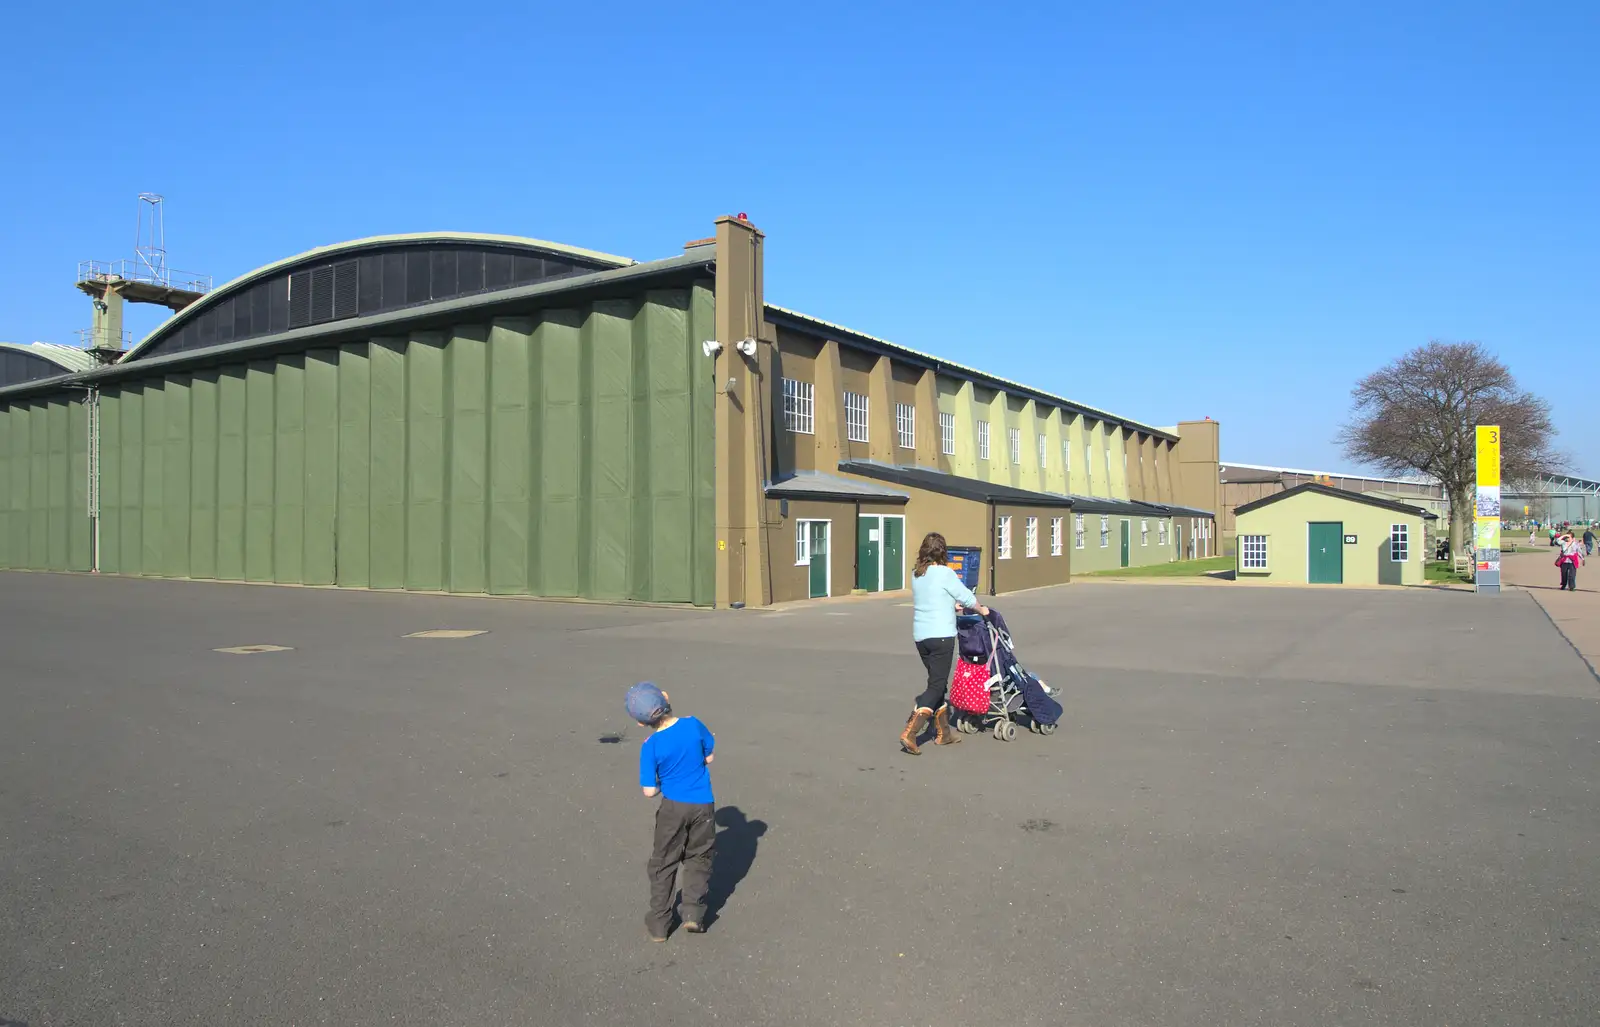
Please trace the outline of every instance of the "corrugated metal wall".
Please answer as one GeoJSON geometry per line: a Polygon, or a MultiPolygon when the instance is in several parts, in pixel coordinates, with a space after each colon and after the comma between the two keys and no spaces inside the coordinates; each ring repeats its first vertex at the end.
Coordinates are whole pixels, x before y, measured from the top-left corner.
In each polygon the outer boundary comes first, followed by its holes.
{"type": "MultiPolygon", "coordinates": [[[[430,331],[106,388],[101,395],[101,570],[110,573],[416,590],[626,599],[711,605],[714,595],[713,363],[700,356],[700,340],[714,336],[712,292],[697,286],[434,332],[430,331]]],[[[10,461],[0,507],[9,511],[0,566],[84,569],[88,566],[86,472],[87,420],[81,405],[54,401],[20,406],[0,417],[10,461]]]]}
{"type": "Polygon", "coordinates": [[[0,568],[87,570],[90,565],[90,522],[87,515],[88,418],[82,392],[0,407],[0,568]]]}

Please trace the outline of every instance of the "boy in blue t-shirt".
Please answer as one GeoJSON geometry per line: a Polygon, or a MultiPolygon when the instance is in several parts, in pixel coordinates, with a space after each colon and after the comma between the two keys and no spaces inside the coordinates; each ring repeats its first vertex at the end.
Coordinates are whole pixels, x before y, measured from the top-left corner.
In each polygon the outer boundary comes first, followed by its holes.
{"type": "Polygon", "coordinates": [[[640,751],[640,781],[645,797],[663,796],[656,813],[653,849],[647,868],[650,884],[650,904],[645,923],[652,942],[666,942],[671,925],[675,879],[681,864],[682,926],[687,933],[703,934],[715,839],[714,802],[709,773],[716,739],[697,718],[673,716],[667,693],[647,681],[631,687],[624,700],[629,715],[642,726],[653,729],[640,751]]]}

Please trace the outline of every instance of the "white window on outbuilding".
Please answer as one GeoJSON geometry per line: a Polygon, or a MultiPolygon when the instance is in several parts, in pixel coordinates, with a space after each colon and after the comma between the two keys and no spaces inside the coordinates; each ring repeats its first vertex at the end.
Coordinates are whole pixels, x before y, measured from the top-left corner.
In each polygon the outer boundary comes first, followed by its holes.
{"type": "Polygon", "coordinates": [[[1391,524],[1390,545],[1390,561],[1398,563],[1409,562],[1409,528],[1408,524],[1391,524]]]}

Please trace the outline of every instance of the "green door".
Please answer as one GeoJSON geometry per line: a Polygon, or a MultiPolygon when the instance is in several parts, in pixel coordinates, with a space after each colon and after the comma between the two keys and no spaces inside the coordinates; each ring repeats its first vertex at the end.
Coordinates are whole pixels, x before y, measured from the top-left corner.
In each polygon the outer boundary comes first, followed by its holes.
{"type": "Polygon", "coordinates": [[[1123,519],[1120,523],[1120,567],[1127,568],[1130,564],[1130,521],[1123,519]]]}
{"type": "Polygon", "coordinates": [[[825,597],[829,595],[829,523],[824,521],[812,521],[809,526],[809,594],[811,598],[825,597]]]}
{"type": "Polygon", "coordinates": [[[883,562],[883,587],[887,592],[905,588],[904,518],[896,516],[883,517],[883,562]]]}
{"type": "Polygon", "coordinates": [[[1342,522],[1310,522],[1308,526],[1308,582],[1342,584],[1342,563],[1343,541],[1342,522]]]}
{"type": "Polygon", "coordinates": [[[859,516],[857,522],[857,559],[858,577],[856,588],[870,592],[880,591],[879,569],[880,565],[881,529],[881,518],[874,516],[859,516]]]}

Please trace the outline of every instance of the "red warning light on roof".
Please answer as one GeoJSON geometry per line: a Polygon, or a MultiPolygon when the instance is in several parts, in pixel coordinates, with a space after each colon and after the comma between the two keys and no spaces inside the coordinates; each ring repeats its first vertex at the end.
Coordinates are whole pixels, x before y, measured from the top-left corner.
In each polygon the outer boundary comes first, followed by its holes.
{"type": "Polygon", "coordinates": [[[740,212],[737,216],[738,220],[744,221],[748,221],[748,215],[744,212],[740,212]]]}

